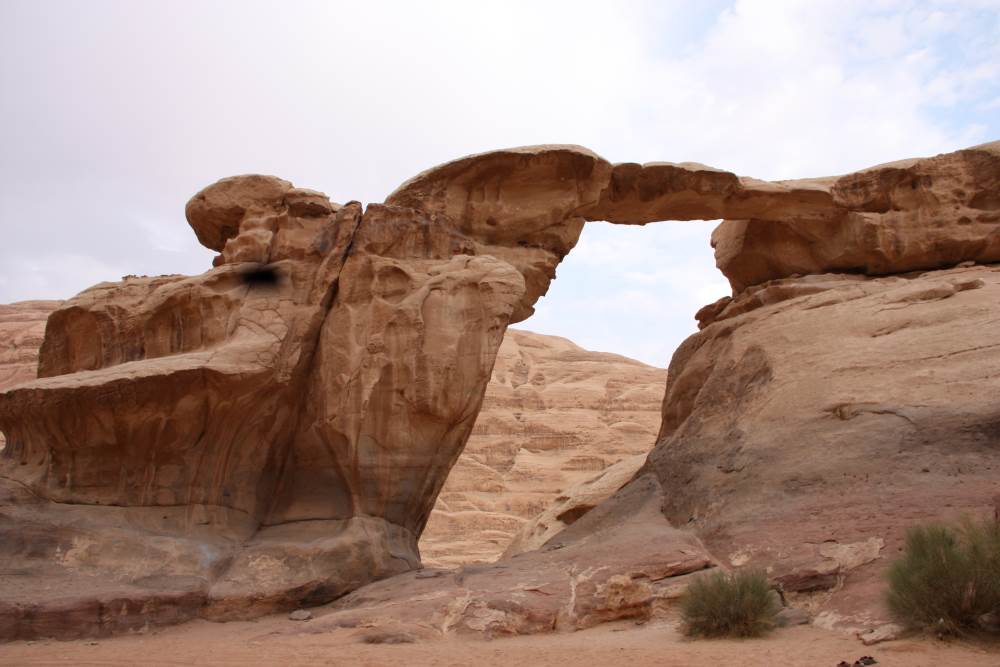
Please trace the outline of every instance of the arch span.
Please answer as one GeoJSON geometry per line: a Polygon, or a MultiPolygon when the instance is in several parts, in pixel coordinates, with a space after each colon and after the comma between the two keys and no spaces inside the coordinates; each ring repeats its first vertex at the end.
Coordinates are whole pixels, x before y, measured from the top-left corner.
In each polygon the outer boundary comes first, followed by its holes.
{"type": "MultiPolygon", "coordinates": [[[[35,577],[60,576],[83,587],[96,576],[144,609],[161,609],[164,622],[197,614],[218,618],[240,617],[332,599],[373,580],[418,566],[416,539],[475,421],[506,325],[527,318],[589,219],[632,225],[664,220],[726,218],[714,235],[717,263],[736,291],[788,274],[839,271],[882,273],[925,269],[965,260],[1000,261],[1000,142],[940,156],[885,165],[840,177],[769,183],[690,163],[611,164],[589,150],[573,146],[539,146],[475,155],[433,168],[404,183],[381,204],[333,204],[323,195],[266,175],[227,178],[199,192],[187,205],[187,218],[203,244],[220,252],[211,270],[199,276],[132,277],[92,287],[66,302],[49,321],[39,363],[45,377],[0,393],[0,430],[9,438],[0,460],[0,535],[17,536],[41,530],[45,541],[5,540],[7,563],[35,577]],[[252,263],[269,263],[280,280],[252,286],[240,277],[252,263]],[[115,548],[77,550],[71,567],[64,556],[69,544],[113,544],[115,548]]],[[[66,614],[92,609],[94,632],[106,632],[100,603],[83,595],[66,614]]],[[[10,636],[31,637],[34,611],[1,626],[10,636]]],[[[112,631],[151,621],[149,613],[121,613],[112,631]]],[[[23,585],[0,596],[9,601],[41,588],[23,585]]]]}

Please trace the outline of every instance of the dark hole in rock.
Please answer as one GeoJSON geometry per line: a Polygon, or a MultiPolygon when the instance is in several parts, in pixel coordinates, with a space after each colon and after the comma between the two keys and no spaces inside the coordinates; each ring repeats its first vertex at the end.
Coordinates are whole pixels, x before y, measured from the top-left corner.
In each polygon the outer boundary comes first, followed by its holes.
{"type": "Polygon", "coordinates": [[[251,287],[260,287],[269,288],[278,287],[282,281],[282,276],[276,268],[270,265],[264,264],[256,264],[240,272],[240,279],[247,285],[251,287]]]}
{"type": "Polygon", "coordinates": [[[571,525],[584,515],[594,508],[594,505],[577,505],[563,512],[557,516],[557,519],[567,525],[571,525]]]}

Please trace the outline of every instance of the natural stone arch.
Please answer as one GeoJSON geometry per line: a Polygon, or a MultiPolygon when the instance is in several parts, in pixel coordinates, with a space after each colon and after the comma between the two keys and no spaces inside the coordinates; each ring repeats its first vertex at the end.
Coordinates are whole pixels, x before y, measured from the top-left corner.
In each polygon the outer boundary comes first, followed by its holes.
{"type": "MultiPolygon", "coordinates": [[[[9,438],[0,463],[4,535],[42,530],[49,537],[35,545],[10,539],[10,560],[67,577],[103,576],[126,588],[157,580],[161,586],[135,595],[173,620],[196,614],[226,619],[328,600],[370,581],[417,566],[416,540],[448,471],[460,453],[478,412],[496,352],[507,324],[527,318],[589,219],[636,225],[659,220],[727,218],[714,235],[718,265],[737,291],[787,274],[838,271],[877,273],[932,268],[961,260],[1000,261],[996,191],[1000,177],[1000,143],[933,158],[886,165],[843,177],[767,183],[691,163],[613,164],[575,145],[530,147],[471,156],[431,169],[403,184],[381,204],[332,204],[322,195],[269,176],[227,178],[197,194],[187,206],[188,219],[202,243],[220,252],[213,269],[198,277],[133,278],[94,286],[65,303],[50,321],[40,358],[40,379],[0,393],[0,428],[9,438]],[[283,279],[272,289],[246,285],[240,274],[249,263],[269,263],[283,279]],[[78,549],[86,541],[120,544],[121,552],[78,549]],[[75,569],[64,571],[66,549],[74,549],[75,569]]],[[[126,629],[137,617],[124,612],[116,623],[126,629]]],[[[703,321],[728,307],[723,301],[703,321]]]]}

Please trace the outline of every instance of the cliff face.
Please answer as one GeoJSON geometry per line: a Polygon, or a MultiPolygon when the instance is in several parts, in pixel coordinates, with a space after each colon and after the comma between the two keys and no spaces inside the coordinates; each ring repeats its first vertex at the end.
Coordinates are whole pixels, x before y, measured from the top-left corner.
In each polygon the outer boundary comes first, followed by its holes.
{"type": "Polygon", "coordinates": [[[347,623],[381,626],[426,637],[465,633],[495,636],[577,628],[610,619],[648,618],[669,608],[701,567],[761,567],[783,591],[785,600],[820,626],[865,631],[890,620],[883,606],[886,566],[899,552],[905,530],[914,523],[957,519],[963,515],[994,516],[1000,466],[1000,327],[1000,266],[974,265],[882,278],[834,274],[777,280],[750,289],[701,313],[705,328],[682,343],[670,364],[661,434],[645,465],[635,472],[627,458],[590,483],[580,484],[525,526],[507,557],[489,565],[395,577],[350,594],[321,620],[325,628],[347,623]],[[567,527],[557,518],[575,510],[576,517],[567,527]]]}
{"type": "MultiPolygon", "coordinates": [[[[561,492],[589,479],[620,459],[648,453],[659,429],[661,400],[667,372],[621,356],[585,350],[565,339],[511,328],[504,337],[476,424],[466,446],[445,483],[420,541],[421,558],[426,566],[449,566],[496,559],[523,525],[556,500],[561,492]]],[[[0,307],[0,389],[35,379],[46,319],[60,305],[60,301],[25,301],[0,307]]]]}
{"type": "Polygon", "coordinates": [[[37,375],[38,353],[44,336],[46,319],[51,312],[58,307],[60,301],[23,301],[18,303],[0,305],[0,390],[34,379],[37,375]]]}
{"type": "MultiPolygon", "coordinates": [[[[467,445],[441,491],[419,545],[424,564],[430,566],[495,560],[525,523],[556,501],[561,492],[594,477],[621,459],[649,452],[659,428],[661,399],[666,378],[664,371],[621,356],[584,350],[568,340],[510,328],[501,345],[480,413],[467,445]]],[[[0,389],[34,379],[47,316],[60,305],[60,301],[32,301],[0,306],[0,389]]]]}
{"type": "Polygon", "coordinates": [[[831,591],[832,595],[810,602],[831,621],[860,626],[886,616],[880,605],[884,584],[881,572],[900,547],[905,529],[915,523],[953,519],[965,514],[992,516],[1000,466],[1000,327],[1000,267],[969,265],[952,269],[879,278],[832,274],[780,280],[755,287],[702,312],[704,328],[684,342],[671,361],[660,436],[645,468],[664,489],[663,513],[673,525],[684,525],[699,533],[716,556],[732,566],[764,566],[788,592],[831,591]]]}
{"type": "Polygon", "coordinates": [[[523,525],[557,500],[561,492],[597,475],[621,459],[648,452],[655,439],[660,419],[660,408],[666,376],[664,371],[621,356],[584,350],[568,340],[509,328],[499,351],[483,405],[465,449],[449,476],[419,544],[424,565],[451,565],[496,559],[523,525]]]}

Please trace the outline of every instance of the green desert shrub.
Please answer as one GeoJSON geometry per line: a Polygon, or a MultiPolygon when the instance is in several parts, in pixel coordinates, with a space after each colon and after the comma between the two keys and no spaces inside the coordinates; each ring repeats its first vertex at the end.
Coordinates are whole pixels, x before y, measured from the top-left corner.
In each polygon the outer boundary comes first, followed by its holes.
{"type": "Polygon", "coordinates": [[[774,627],[780,607],[778,597],[772,592],[765,573],[753,570],[743,570],[730,573],[719,571],[694,578],[682,601],[681,610],[686,632],[690,636],[715,637],[753,637],[760,636],[774,627]]]}
{"type": "Polygon", "coordinates": [[[978,629],[983,615],[1000,613],[1000,524],[992,521],[981,522],[966,520],[956,527],[935,524],[913,527],[907,532],[902,556],[890,566],[888,573],[889,588],[887,602],[890,610],[899,622],[911,628],[932,630],[942,633],[956,634],[978,629]]]}

